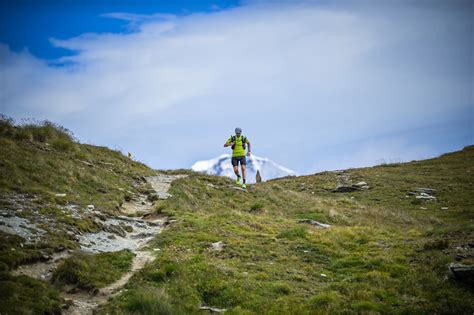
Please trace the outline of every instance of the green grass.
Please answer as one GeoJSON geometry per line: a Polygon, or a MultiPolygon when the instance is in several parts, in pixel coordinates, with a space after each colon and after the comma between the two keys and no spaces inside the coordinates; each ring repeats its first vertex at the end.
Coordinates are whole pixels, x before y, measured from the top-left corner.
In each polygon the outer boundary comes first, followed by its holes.
{"type": "Polygon", "coordinates": [[[7,271],[19,265],[40,260],[44,254],[52,253],[49,251],[45,251],[40,247],[36,245],[23,245],[24,240],[19,236],[5,233],[0,230],[0,271],[7,271]]]}
{"type": "Polygon", "coordinates": [[[12,315],[17,314],[61,314],[61,307],[62,301],[59,295],[59,292],[45,282],[33,279],[26,276],[12,276],[5,272],[0,272],[0,313],[12,315]]]}
{"type": "Polygon", "coordinates": [[[370,190],[347,193],[331,193],[326,190],[337,185],[337,173],[326,172],[309,176],[286,178],[250,186],[247,193],[225,188],[232,182],[224,178],[194,174],[173,183],[171,191],[173,198],[158,203],[159,211],[178,220],[159,235],[149,247],[160,248],[158,259],[136,275],[128,285],[129,291],[101,309],[102,313],[121,308],[130,294],[140,287],[147,286],[163,290],[167,296],[167,304],[173,311],[199,315],[199,306],[204,305],[228,309],[230,314],[263,314],[286,313],[301,314],[368,313],[468,314],[474,312],[472,289],[446,278],[448,264],[454,260],[455,244],[464,244],[473,239],[473,203],[470,196],[470,184],[474,179],[474,147],[468,147],[462,151],[430,160],[370,168],[347,170],[354,182],[364,180],[370,185],[370,190]],[[414,197],[406,198],[407,193],[418,187],[436,188],[437,201],[413,204],[414,197]],[[298,223],[298,219],[311,219],[333,225],[328,229],[319,229],[307,224],[298,223]],[[210,243],[221,241],[227,244],[222,251],[211,250],[210,243]]]}
{"type": "MultiPolygon", "coordinates": [[[[435,159],[346,170],[353,182],[366,181],[371,189],[346,193],[330,193],[340,180],[338,172],[324,172],[307,176],[285,178],[248,186],[248,193],[228,188],[233,181],[221,177],[209,176],[181,170],[169,170],[168,174],[187,173],[189,177],[172,182],[171,199],[156,201],[156,212],[178,220],[156,237],[149,246],[158,249],[156,259],[133,277],[124,292],[99,309],[99,313],[124,314],[201,314],[199,307],[203,305],[227,309],[229,314],[473,314],[473,288],[446,278],[448,264],[456,260],[456,248],[474,240],[474,203],[472,199],[472,184],[474,180],[474,145],[435,159]],[[410,193],[418,187],[436,188],[436,201],[428,202],[417,200],[410,193]],[[298,223],[303,218],[333,225],[327,229],[320,229],[305,223],[298,223]],[[220,240],[226,245],[222,251],[212,250],[211,244],[220,240]]],[[[35,310],[55,309],[55,289],[46,284],[9,276],[7,271],[18,264],[33,261],[58,248],[74,248],[74,242],[66,236],[66,231],[93,231],[97,228],[90,217],[74,220],[60,210],[65,204],[94,205],[100,211],[116,214],[119,204],[136,193],[149,191],[149,187],[136,185],[141,177],[157,173],[144,165],[130,160],[117,151],[77,143],[67,131],[51,124],[18,127],[0,119],[0,195],[17,194],[37,196],[36,202],[40,214],[57,221],[54,231],[46,225],[41,227],[48,231],[44,243],[29,246],[20,238],[0,234],[0,269],[8,279],[1,282],[0,290],[8,289],[14,301],[25,300],[24,307],[35,310]],[[44,285],[36,305],[25,287],[38,288],[44,285]],[[56,197],[56,193],[66,193],[66,197],[56,197]]],[[[74,256],[55,272],[55,280],[59,287],[68,283],[86,289],[95,290],[117,279],[128,267],[131,253],[123,252],[111,255],[74,256]]],[[[21,216],[34,217],[34,211],[26,209],[21,216]]],[[[473,264],[473,258],[460,258],[460,263],[473,264]]],[[[0,202],[7,205],[10,201],[5,196],[0,202]]]]}
{"type": "Polygon", "coordinates": [[[172,307],[169,302],[169,298],[164,290],[156,287],[148,286],[136,288],[125,293],[119,303],[116,304],[111,310],[111,314],[133,314],[156,315],[186,314],[172,307]]]}
{"type": "Polygon", "coordinates": [[[0,123],[0,171],[3,175],[0,179],[0,193],[7,193],[13,191],[18,193],[38,195],[42,201],[54,204],[72,204],[83,205],[94,204],[100,211],[113,213],[123,201],[129,190],[133,193],[138,191],[132,184],[142,176],[152,175],[156,173],[143,164],[130,160],[119,152],[103,147],[76,143],[68,130],[48,122],[37,125],[15,126],[4,118],[0,123]],[[56,194],[66,193],[66,197],[56,197],[56,194]],[[19,137],[15,135],[24,133],[30,135],[19,137]]]}
{"type": "MultiPolygon", "coordinates": [[[[78,249],[78,245],[74,238],[75,234],[95,231],[99,228],[92,215],[84,214],[84,209],[92,203],[98,211],[115,215],[127,196],[148,191],[149,187],[143,183],[142,177],[157,173],[143,164],[129,159],[120,152],[103,147],[78,143],[70,131],[51,122],[32,122],[18,126],[10,119],[0,116],[0,207],[10,209],[17,203],[24,206],[18,215],[33,222],[46,233],[39,242],[31,244],[21,237],[0,232],[0,269],[3,278],[0,282],[0,291],[8,293],[0,306],[0,314],[57,313],[59,309],[60,298],[52,294],[58,291],[48,283],[31,279],[27,277],[12,277],[7,272],[21,264],[33,263],[64,249],[78,249]],[[79,220],[63,210],[66,205],[77,205],[82,215],[79,220]],[[56,194],[66,194],[65,198],[56,194]]],[[[59,287],[66,282],[82,288],[94,290],[118,278],[123,271],[128,269],[132,254],[128,252],[108,255],[72,257],[54,276],[59,287]]]]}
{"type": "Polygon", "coordinates": [[[120,278],[122,274],[130,269],[134,255],[129,251],[126,250],[117,252],[108,252],[93,254],[78,252],[64,261],[53,273],[53,283],[60,287],[67,285],[71,285],[80,289],[94,291],[112,283],[120,278]]]}
{"type": "MultiPolygon", "coordinates": [[[[142,164],[129,159],[117,151],[102,147],[78,143],[67,129],[48,122],[32,123],[20,126],[14,125],[12,121],[2,115],[0,122],[0,203],[8,207],[11,203],[11,196],[19,198],[19,203],[28,203],[20,216],[38,223],[38,215],[56,222],[54,227],[49,223],[39,223],[38,227],[47,231],[41,243],[34,246],[20,246],[25,240],[17,240],[14,253],[0,246],[1,261],[11,268],[19,264],[34,260],[39,252],[46,254],[66,248],[77,249],[77,243],[66,233],[70,230],[74,233],[93,232],[99,228],[92,215],[84,214],[78,219],[63,211],[65,205],[77,205],[81,212],[90,204],[94,205],[96,210],[111,214],[117,213],[124,200],[134,194],[148,191],[149,187],[144,184],[140,177],[157,174],[153,170],[142,164]],[[56,194],[66,194],[65,198],[56,194]]],[[[4,234],[0,234],[0,242],[6,244],[10,242],[4,234]]]]}

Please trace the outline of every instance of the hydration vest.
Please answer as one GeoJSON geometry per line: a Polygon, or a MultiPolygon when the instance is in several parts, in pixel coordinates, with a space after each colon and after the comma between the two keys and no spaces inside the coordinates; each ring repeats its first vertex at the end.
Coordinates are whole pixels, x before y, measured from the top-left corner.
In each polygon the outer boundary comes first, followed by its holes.
{"type": "MultiPolygon", "coordinates": [[[[242,135],[241,137],[242,141],[242,146],[245,151],[246,148],[246,142],[247,138],[246,137],[242,135]]],[[[237,137],[234,135],[232,135],[231,138],[231,142],[235,142],[234,143],[231,148],[233,149],[235,148],[235,144],[237,137]]]]}

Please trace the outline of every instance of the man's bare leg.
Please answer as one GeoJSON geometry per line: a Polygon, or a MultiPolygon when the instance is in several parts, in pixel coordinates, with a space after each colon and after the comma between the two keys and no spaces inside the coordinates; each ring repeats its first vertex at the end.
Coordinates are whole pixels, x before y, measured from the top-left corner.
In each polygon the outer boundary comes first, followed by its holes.
{"type": "Polygon", "coordinates": [[[246,182],[246,165],[241,164],[242,173],[243,183],[244,185],[246,182]]]}
{"type": "Polygon", "coordinates": [[[233,166],[233,168],[234,172],[237,177],[240,177],[238,170],[238,166],[233,166]]]}
{"type": "Polygon", "coordinates": [[[233,167],[234,172],[237,177],[236,183],[237,182],[239,185],[240,183],[240,176],[238,170],[238,165],[234,166],[233,167]]]}

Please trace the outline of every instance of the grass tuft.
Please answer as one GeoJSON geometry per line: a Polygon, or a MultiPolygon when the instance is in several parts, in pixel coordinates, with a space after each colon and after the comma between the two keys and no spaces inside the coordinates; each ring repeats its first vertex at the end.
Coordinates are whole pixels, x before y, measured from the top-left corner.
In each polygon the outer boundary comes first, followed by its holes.
{"type": "Polygon", "coordinates": [[[127,250],[117,252],[106,252],[97,254],[93,254],[78,252],[64,261],[55,271],[53,275],[53,281],[58,287],[62,287],[66,285],[72,285],[78,288],[93,291],[106,286],[119,279],[122,274],[130,269],[134,254],[127,250]]]}

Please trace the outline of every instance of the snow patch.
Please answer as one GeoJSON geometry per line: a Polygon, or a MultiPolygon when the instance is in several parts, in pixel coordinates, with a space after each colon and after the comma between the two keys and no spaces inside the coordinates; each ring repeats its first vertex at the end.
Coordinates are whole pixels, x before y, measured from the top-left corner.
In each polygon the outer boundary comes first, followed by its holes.
{"type": "MultiPolygon", "coordinates": [[[[253,155],[247,158],[247,183],[255,183],[257,170],[259,170],[263,181],[279,177],[290,176],[296,176],[297,174],[292,170],[278,164],[268,158],[264,158],[253,155]]],[[[226,176],[231,178],[235,177],[231,163],[231,154],[223,154],[215,158],[207,160],[198,161],[192,165],[192,170],[199,172],[203,172],[210,175],[226,176]]],[[[240,173],[240,166],[239,171],[240,173]]]]}

